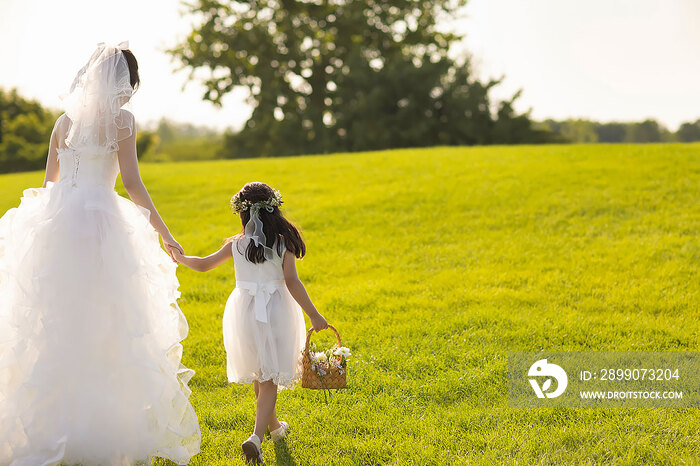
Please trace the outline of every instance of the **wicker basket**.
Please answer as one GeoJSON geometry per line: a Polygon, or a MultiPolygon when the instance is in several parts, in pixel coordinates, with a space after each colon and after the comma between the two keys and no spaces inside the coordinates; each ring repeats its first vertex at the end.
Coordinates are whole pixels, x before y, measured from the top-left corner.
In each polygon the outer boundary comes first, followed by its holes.
{"type": "MultiPolygon", "coordinates": [[[[302,359],[303,364],[302,387],[310,389],[326,389],[324,390],[346,388],[347,384],[346,376],[347,374],[347,367],[341,375],[338,368],[330,367],[327,374],[323,376],[318,375],[313,369],[309,353],[310,340],[314,329],[312,328],[308,331],[302,359]]],[[[338,347],[342,346],[340,337],[338,332],[334,327],[329,325],[329,328],[335,332],[338,347]]]]}

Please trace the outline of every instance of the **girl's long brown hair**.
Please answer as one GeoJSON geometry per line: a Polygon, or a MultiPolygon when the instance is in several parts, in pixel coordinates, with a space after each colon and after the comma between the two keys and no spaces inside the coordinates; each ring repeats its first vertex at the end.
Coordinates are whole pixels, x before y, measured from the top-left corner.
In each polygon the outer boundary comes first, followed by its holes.
{"type": "MultiPolygon", "coordinates": [[[[297,258],[302,259],[306,252],[306,247],[299,228],[284,217],[278,206],[274,207],[273,212],[269,212],[264,208],[260,209],[259,213],[266,239],[266,245],[271,248],[276,244],[277,254],[282,255],[282,244],[297,258]],[[279,237],[280,241],[276,241],[279,237]]],[[[233,198],[253,203],[267,200],[274,196],[275,192],[269,185],[261,182],[252,182],[246,184],[233,198]]],[[[265,261],[263,246],[256,246],[254,242],[250,241],[245,252],[246,259],[254,263],[261,263],[265,261]]],[[[243,228],[239,234],[228,239],[229,242],[243,236],[245,227],[250,218],[250,208],[239,213],[243,228]]]]}

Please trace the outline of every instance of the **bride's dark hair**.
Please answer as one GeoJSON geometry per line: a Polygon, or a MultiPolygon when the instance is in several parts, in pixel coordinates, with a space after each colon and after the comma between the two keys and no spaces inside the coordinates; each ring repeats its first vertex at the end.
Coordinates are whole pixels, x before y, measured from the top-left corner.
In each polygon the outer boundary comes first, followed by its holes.
{"type": "Polygon", "coordinates": [[[135,91],[140,84],[140,79],[138,69],[138,63],[134,55],[131,51],[127,49],[128,50],[121,50],[127,62],[129,70],[130,76],[130,84],[135,91]]]}
{"type": "MultiPolygon", "coordinates": [[[[270,249],[275,245],[276,239],[280,239],[276,244],[277,253],[281,255],[283,241],[286,248],[296,257],[300,259],[305,255],[306,247],[298,227],[284,217],[278,206],[274,206],[272,212],[268,212],[264,207],[259,210],[259,215],[263,225],[263,230],[266,240],[266,244],[270,249]]],[[[259,182],[247,183],[232,199],[242,202],[247,201],[254,203],[268,200],[275,197],[275,190],[265,183],[259,182]]],[[[246,258],[253,263],[261,263],[265,261],[263,246],[257,246],[251,240],[245,251],[246,258]]],[[[243,237],[245,226],[250,219],[250,208],[238,212],[244,229],[238,234],[228,241],[243,237]]]]}

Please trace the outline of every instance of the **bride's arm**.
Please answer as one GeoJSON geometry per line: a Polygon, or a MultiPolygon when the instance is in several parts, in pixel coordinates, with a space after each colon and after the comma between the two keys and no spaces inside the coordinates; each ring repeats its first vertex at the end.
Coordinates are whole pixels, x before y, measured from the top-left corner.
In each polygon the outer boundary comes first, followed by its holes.
{"type": "Polygon", "coordinates": [[[136,133],[134,130],[132,135],[125,139],[119,142],[118,158],[121,175],[124,186],[132,201],[150,211],[150,223],[163,239],[163,242],[169,253],[171,249],[176,249],[184,254],[184,250],[180,245],[173,237],[158,212],[140,176],[136,146],[136,133]]]}
{"type": "Polygon", "coordinates": [[[60,171],[58,161],[58,154],[57,150],[58,144],[57,130],[58,124],[58,120],[51,134],[46,167],[46,171],[43,186],[45,188],[49,182],[56,182],[59,178],[60,171]]]}

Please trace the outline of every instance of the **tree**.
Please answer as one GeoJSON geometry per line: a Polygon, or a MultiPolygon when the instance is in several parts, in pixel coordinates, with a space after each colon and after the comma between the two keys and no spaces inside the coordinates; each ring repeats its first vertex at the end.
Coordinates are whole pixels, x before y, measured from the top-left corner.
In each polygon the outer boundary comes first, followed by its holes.
{"type": "Polygon", "coordinates": [[[51,133],[55,121],[57,117],[57,113],[44,108],[38,102],[21,97],[15,89],[8,92],[0,90],[0,172],[5,172],[37,169],[44,166],[51,133]]]}
{"type": "Polygon", "coordinates": [[[22,98],[18,93],[16,89],[12,89],[11,91],[7,92],[0,90],[0,142],[2,144],[4,133],[9,133],[7,128],[8,124],[19,116],[29,114],[34,114],[43,119],[47,116],[47,112],[38,102],[22,98]]]}
{"type": "MultiPolygon", "coordinates": [[[[189,11],[197,15],[198,23],[186,40],[170,51],[194,77],[195,69],[209,70],[204,99],[221,105],[222,97],[238,86],[247,86],[254,112],[240,133],[227,135],[225,146],[229,156],[275,155],[443,144],[485,144],[499,141],[504,131],[495,131],[497,118],[487,93],[498,81],[481,83],[472,76],[468,60],[455,61],[448,56],[448,50],[461,36],[439,31],[438,22],[441,17],[453,17],[467,0],[400,0],[389,2],[370,0],[194,0],[189,11]]],[[[534,138],[528,116],[517,117],[510,106],[503,114],[522,125],[518,138],[509,135],[511,142],[522,142],[534,138]]]]}
{"type": "Polygon", "coordinates": [[[136,148],[137,146],[137,155],[139,159],[143,158],[147,153],[159,145],[160,139],[157,133],[153,131],[144,130],[137,133],[136,148]]]}
{"type": "Polygon", "coordinates": [[[652,142],[662,142],[662,129],[656,120],[648,119],[640,123],[633,123],[628,128],[626,142],[641,142],[645,143],[652,142]]]}
{"type": "Polygon", "coordinates": [[[570,119],[559,121],[548,119],[542,123],[549,131],[555,135],[554,139],[559,142],[582,143],[593,143],[598,142],[598,137],[596,133],[596,123],[590,120],[578,119],[570,119]]]}
{"type": "Polygon", "coordinates": [[[619,143],[625,141],[627,130],[627,124],[612,122],[610,123],[600,123],[595,126],[595,131],[597,135],[598,142],[605,143],[619,143]]]}
{"type": "Polygon", "coordinates": [[[700,119],[699,119],[693,123],[687,122],[682,124],[676,134],[677,139],[682,142],[691,142],[700,141],[700,119]]]}

